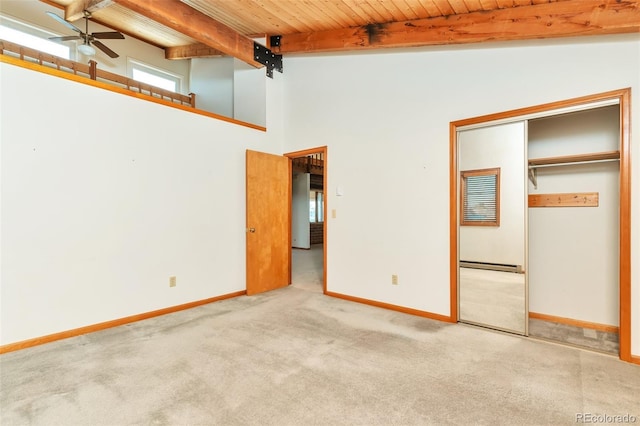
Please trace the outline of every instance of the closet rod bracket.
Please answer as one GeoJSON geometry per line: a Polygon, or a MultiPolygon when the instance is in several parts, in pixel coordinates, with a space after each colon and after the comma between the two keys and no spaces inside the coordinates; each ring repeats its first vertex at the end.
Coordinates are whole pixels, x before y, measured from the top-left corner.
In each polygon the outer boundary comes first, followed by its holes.
{"type": "Polygon", "coordinates": [[[528,173],[529,179],[532,183],[533,184],[535,189],[537,189],[537,169],[535,168],[530,167],[528,170],[528,173]]]}

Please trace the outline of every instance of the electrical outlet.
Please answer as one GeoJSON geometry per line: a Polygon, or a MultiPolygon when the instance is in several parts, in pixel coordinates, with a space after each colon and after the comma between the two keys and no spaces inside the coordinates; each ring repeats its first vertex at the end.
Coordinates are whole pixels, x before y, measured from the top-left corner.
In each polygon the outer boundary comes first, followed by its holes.
{"type": "Polygon", "coordinates": [[[395,274],[391,276],[391,281],[392,285],[398,285],[398,275],[395,275],[395,274]]]}
{"type": "Polygon", "coordinates": [[[175,276],[171,276],[169,279],[169,286],[171,287],[175,287],[176,285],[176,278],[175,276]]]}

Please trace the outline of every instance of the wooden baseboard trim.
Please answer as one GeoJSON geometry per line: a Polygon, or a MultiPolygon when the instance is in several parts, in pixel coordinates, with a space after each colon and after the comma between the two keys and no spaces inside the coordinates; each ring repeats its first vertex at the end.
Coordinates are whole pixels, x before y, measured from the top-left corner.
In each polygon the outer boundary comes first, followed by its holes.
{"type": "Polygon", "coordinates": [[[243,290],[215,297],[148,312],[122,318],[52,334],[0,346],[0,354],[11,352],[64,339],[94,332],[127,324],[188,309],[218,301],[245,295],[247,291],[243,290]]]}
{"type": "Polygon", "coordinates": [[[640,356],[633,356],[633,354],[630,358],[630,362],[636,364],[640,365],[640,356]]]}
{"type": "Polygon", "coordinates": [[[606,332],[615,333],[619,333],[619,327],[617,326],[602,324],[568,318],[544,314],[533,312],[529,312],[529,318],[536,319],[564,324],[574,326],[606,332]]]}
{"type": "Polygon", "coordinates": [[[414,309],[372,300],[326,291],[325,294],[329,296],[355,302],[400,312],[445,322],[455,323],[458,321],[450,317],[442,315],[414,309]]]}

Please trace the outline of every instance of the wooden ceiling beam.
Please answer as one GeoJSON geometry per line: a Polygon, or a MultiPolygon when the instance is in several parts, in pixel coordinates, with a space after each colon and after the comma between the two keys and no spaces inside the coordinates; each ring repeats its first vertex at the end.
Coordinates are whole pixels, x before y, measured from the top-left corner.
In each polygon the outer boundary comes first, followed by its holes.
{"type": "Polygon", "coordinates": [[[65,7],[65,20],[72,22],[84,17],[84,9],[92,13],[113,4],[113,0],[74,0],[65,7]]]}
{"type": "Polygon", "coordinates": [[[272,49],[279,54],[320,52],[399,47],[408,47],[533,39],[640,32],[640,0],[564,0],[551,3],[545,3],[488,11],[473,12],[464,14],[381,24],[373,24],[336,30],[282,35],[280,47],[272,49]]]}
{"type": "Polygon", "coordinates": [[[178,0],[113,0],[120,5],[190,37],[205,45],[241,60],[257,68],[264,66],[254,60],[254,41],[178,0]]]}
{"type": "Polygon", "coordinates": [[[215,57],[228,56],[223,52],[200,43],[182,46],[170,47],[165,48],[165,59],[172,60],[178,60],[205,57],[215,57]]]}

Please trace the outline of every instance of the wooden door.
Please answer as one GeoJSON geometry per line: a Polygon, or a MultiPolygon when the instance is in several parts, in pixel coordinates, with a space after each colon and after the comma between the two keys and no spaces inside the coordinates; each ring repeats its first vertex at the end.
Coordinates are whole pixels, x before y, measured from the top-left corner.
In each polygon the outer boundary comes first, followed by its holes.
{"type": "Polygon", "coordinates": [[[285,157],[248,150],[246,154],[246,288],[248,296],[283,287],[289,284],[290,244],[290,177],[291,173],[289,159],[285,157]]]}

